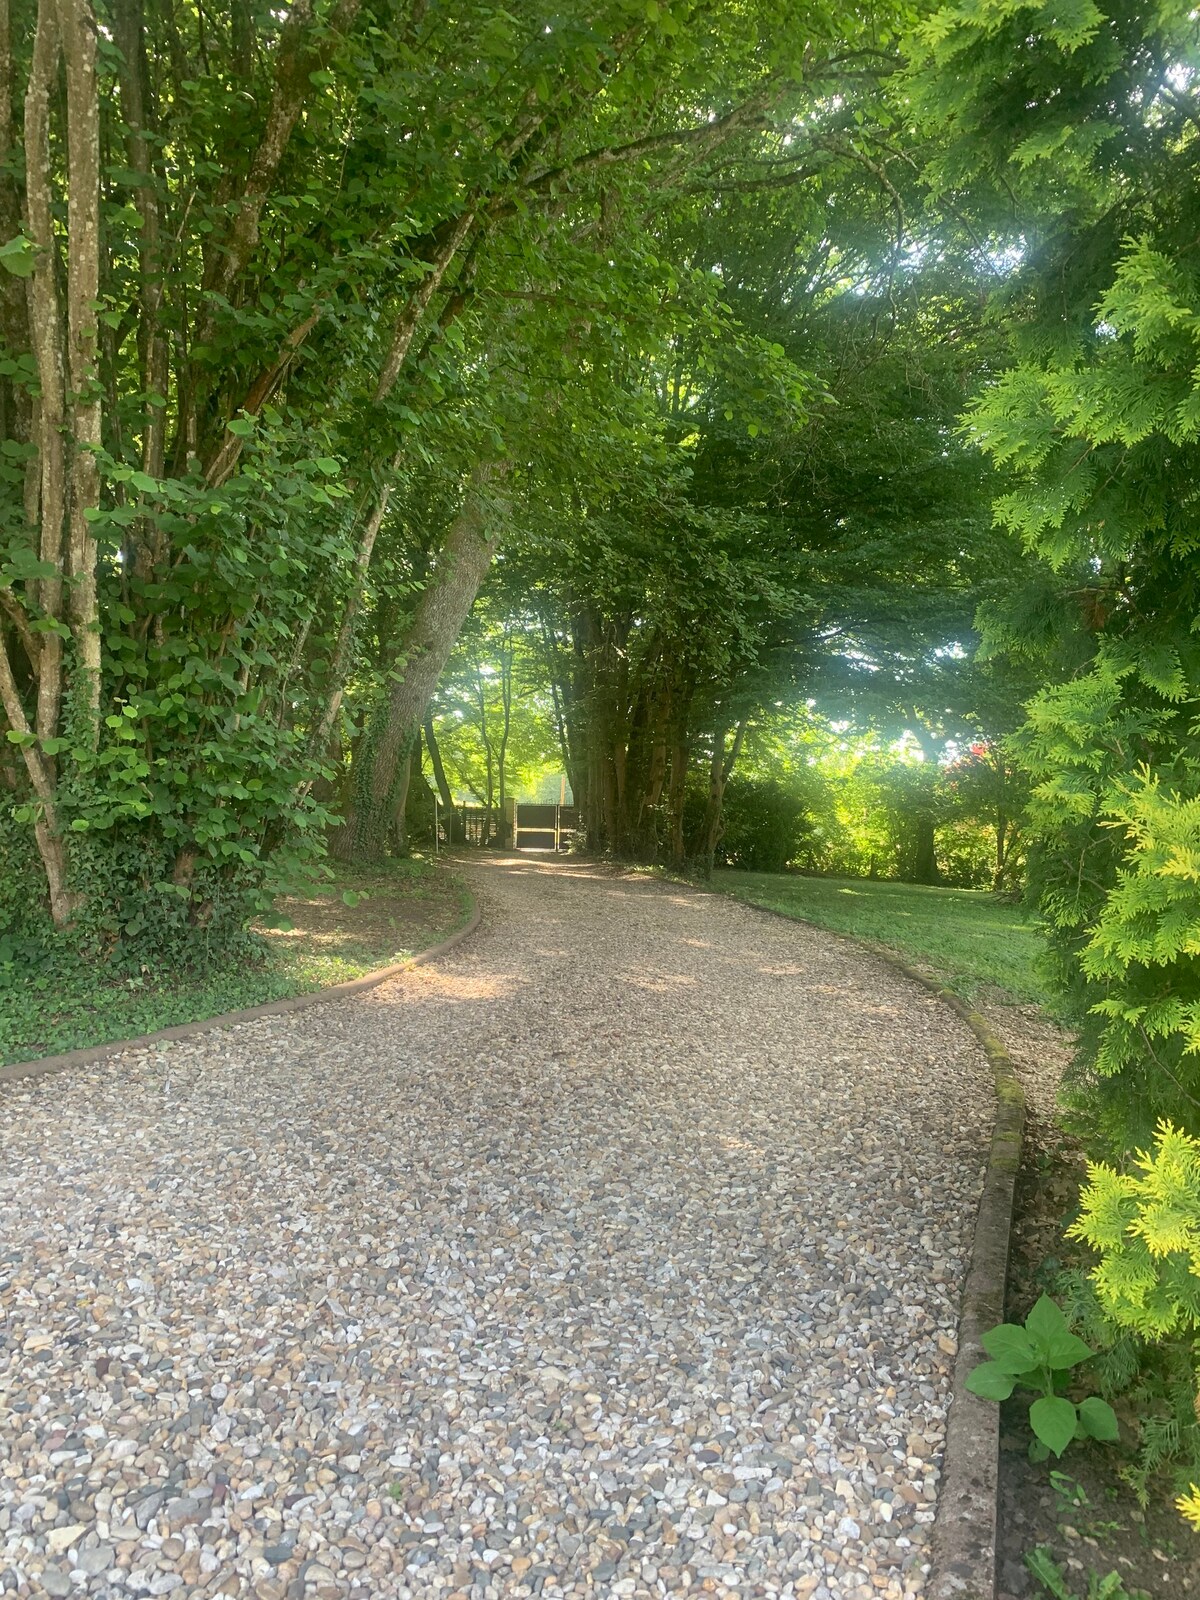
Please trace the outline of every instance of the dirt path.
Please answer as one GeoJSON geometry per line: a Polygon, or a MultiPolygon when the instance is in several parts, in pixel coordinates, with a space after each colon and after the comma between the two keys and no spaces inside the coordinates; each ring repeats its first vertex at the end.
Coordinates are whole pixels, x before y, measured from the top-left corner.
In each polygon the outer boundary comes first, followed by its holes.
{"type": "Polygon", "coordinates": [[[654,882],[523,858],[467,865],[485,912],[483,929],[448,958],[364,996],[0,1091],[0,1593],[282,1597],[777,1596],[848,1600],[921,1594],[960,1288],[991,1121],[990,1075],[972,1037],[945,1008],[872,957],[819,932],[654,882]]]}

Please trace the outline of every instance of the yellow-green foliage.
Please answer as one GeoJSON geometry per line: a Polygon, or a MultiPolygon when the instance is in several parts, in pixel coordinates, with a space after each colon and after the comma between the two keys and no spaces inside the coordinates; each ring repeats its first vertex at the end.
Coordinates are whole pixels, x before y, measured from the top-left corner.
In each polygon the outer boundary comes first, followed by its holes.
{"type": "Polygon", "coordinates": [[[1103,809],[1106,822],[1124,834],[1126,850],[1116,881],[1101,908],[1081,958],[1088,979],[1109,983],[1111,991],[1091,1007],[1094,1014],[1106,1019],[1095,1062],[1098,1071],[1109,1075],[1156,1051],[1158,1041],[1167,1041],[1173,1055],[1200,1053],[1200,1000],[1194,999],[1194,965],[1200,953],[1200,799],[1168,789],[1156,775],[1144,770],[1132,781],[1114,786],[1103,809]],[[1140,982],[1130,982],[1136,970],[1140,982]]]}
{"type": "MultiPolygon", "coordinates": [[[[1122,1173],[1105,1164],[1091,1164],[1080,1217],[1069,1232],[1091,1244],[1101,1257],[1090,1275],[1104,1310],[1115,1323],[1145,1338],[1159,1340],[1192,1336],[1200,1329],[1200,1141],[1164,1122],[1158,1127],[1152,1151],[1139,1154],[1133,1172],[1122,1173]]],[[[1194,1482],[1174,1502],[1184,1519],[1200,1532],[1200,1488],[1194,1482]]]]}
{"type": "Polygon", "coordinates": [[[1139,1154],[1132,1172],[1122,1173],[1105,1164],[1089,1165],[1089,1182],[1083,1192],[1081,1214],[1069,1233],[1088,1242],[1101,1256],[1091,1276],[1104,1309],[1116,1324],[1149,1338],[1188,1333],[1200,1328],[1200,1141],[1163,1122],[1158,1129],[1152,1151],[1139,1154]]]}

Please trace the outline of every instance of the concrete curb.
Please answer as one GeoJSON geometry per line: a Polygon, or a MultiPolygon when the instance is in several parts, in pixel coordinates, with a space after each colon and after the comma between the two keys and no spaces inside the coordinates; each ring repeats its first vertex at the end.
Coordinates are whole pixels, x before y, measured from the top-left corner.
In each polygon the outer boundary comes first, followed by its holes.
{"type": "Polygon", "coordinates": [[[925,1600],[994,1600],[996,1588],[1000,1407],[967,1391],[966,1379],[977,1364],[987,1358],[980,1339],[983,1333],[1003,1320],[1010,1235],[1025,1116],[1025,1097],[1008,1050],[984,1016],[945,986],[886,947],[729,895],[722,895],[739,905],[849,941],[876,955],[947,1004],[973,1030],[991,1066],[997,1099],[997,1109],[961,1306],[958,1348],[953,1371],[942,1475],[931,1539],[931,1570],[925,1600]]]}
{"type": "Polygon", "coordinates": [[[144,1035],[8,1065],[0,1065],[0,1085],[53,1074],[73,1066],[96,1063],[110,1056],[174,1040],[185,1039],[260,1018],[302,1011],[314,1005],[350,997],[443,956],[478,929],[482,915],[478,900],[471,894],[472,909],[466,923],[442,941],[402,961],[329,987],[223,1014],[197,1022],[173,1026],[144,1035]]]}
{"type": "Polygon", "coordinates": [[[897,957],[894,964],[949,1005],[976,1034],[992,1068],[997,1099],[996,1115],[961,1306],[958,1349],[954,1366],[942,1478],[931,1539],[931,1572],[926,1591],[927,1600],[994,1600],[996,1588],[1000,1407],[969,1392],[965,1383],[973,1368],[986,1358],[980,1336],[1004,1319],[1005,1292],[1016,1181],[1020,1166],[1026,1099],[1006,1047],[986,1019],[961,998],[897,957]]]}

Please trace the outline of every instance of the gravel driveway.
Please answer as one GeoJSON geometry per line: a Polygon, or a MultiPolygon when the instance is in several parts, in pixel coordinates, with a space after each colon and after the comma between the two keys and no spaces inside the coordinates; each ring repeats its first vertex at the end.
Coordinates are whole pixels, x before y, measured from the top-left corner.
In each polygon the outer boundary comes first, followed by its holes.
{"type": "Polygon", "coordinates": [[[447,958],[361,996],[0,1090],[0,1592],[19,1595],[332,1597],[775,1596],[843,1600],[920,1595],[936,1494],[957,1309],[992,1118],[991,1074],[972,1036],[947,1008],[857,947],[716,898],[578,865],[500,858],[464,866],[484,906],[484,927],[447,958]]]}

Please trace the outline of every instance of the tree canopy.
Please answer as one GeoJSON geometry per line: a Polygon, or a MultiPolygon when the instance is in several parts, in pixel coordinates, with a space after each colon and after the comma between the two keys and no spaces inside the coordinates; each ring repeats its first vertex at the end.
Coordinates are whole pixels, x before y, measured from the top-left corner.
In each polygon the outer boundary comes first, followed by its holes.
{"type": "Polygon", "coordinates": [[[1167,1121],[1184,1141],[1200,1136],[1200,772],[1195,509],[1200,443],[1200,42],[1196,12],[1165,0],[855,4],[615,0],[498,6],[478,0],[230,0],[0,0],[0,962],[68,958],[111,972],[195,968],[255,950],[251,921],[330,852],[369,865],[427,826],[433,798],[475,797],[500,838],[503,803],[521,783],[559,768],[581,813],[580,847],[705,873],[715,864],[891,874],[1028,892],[1049,935],[1058,993],[1082,1037],[1071,1093],[1092,1153],[1120,1167],[1167,1121]]]}

